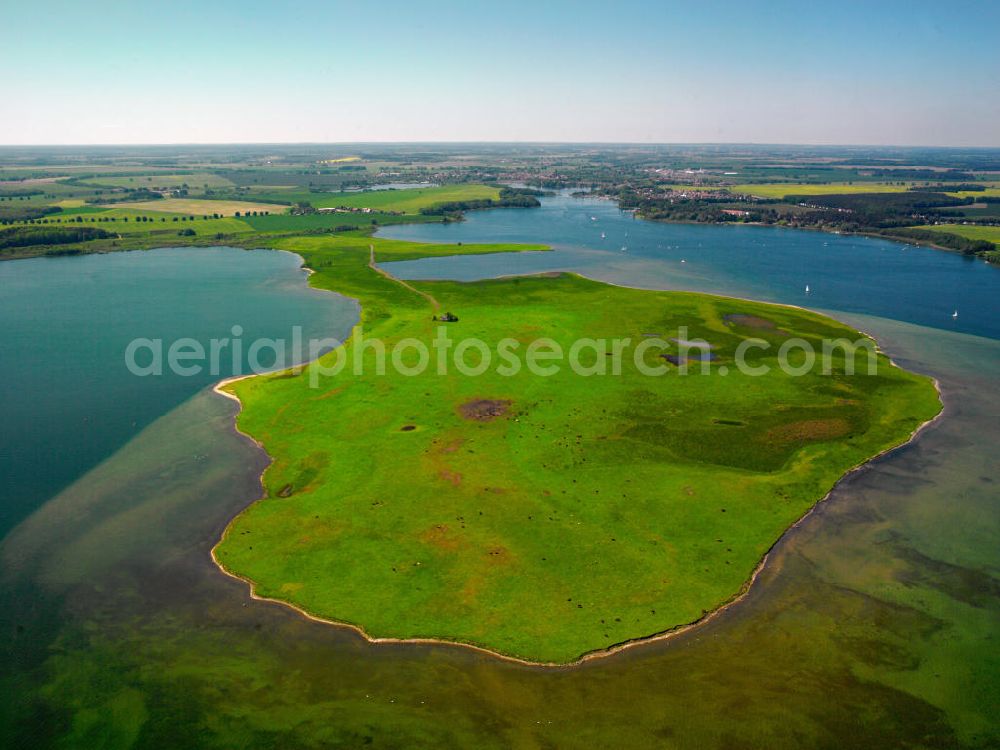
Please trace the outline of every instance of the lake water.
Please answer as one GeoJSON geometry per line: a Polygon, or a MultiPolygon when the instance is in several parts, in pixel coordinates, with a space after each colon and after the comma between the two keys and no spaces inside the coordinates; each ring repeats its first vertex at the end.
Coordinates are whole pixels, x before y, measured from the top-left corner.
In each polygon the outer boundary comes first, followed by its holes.
{"type": "Polygon", "coordinates": [[[877,316],[945,330],[1000,338],[1000,317],[997,313],[1000,269],[961,255],[882,240],[771,227],[652,223],[639,220],[604,199],[575,199],[565,195],[542,199],[541,209],[510,209],[470,212],[462,223],[398,225],[381,229],[378,236],[432,242],[512,242],[549,244],[553,252],[428,259],[386,265],[397,276],[409,279],[446,278],[466,280],[494,276],[571,269],[599,279],[636,286],[703,291],[877,316]]]}
{"type": "MultiPolygon", "coordinates": [[[[875,315],[841,311],[838,316],[872,333],[901,365],[939,377],[947,413],[915,442],[844,480],[825,503],[780,542],[748,597],[711,622],[671,641],[652,643],[573,669],[528,668],[450,646],[372,645],[346,630],[311,622],[278,605],[251,601],[244,585],[218,573],[208,554],[228,520],[259,493],[258,475],[267,459],[231,428],[236,405],[203,390],[151,424],[121,449],[42,506],[0,544],[0,628],[7,634],[0,655],[0,743],[5,746],[142,747],[324,747],[328,746],[766,748],[987,747],[1000,744],[994,709],[1000,689],[1000,655],[994,645],[1000,628],[1000,454],[1000,345],[985,319],[998,313],[1000,273],[942,252],[925,258],[908,250],[906,256],[992,286],[992,308],[976,313],[964,299],[958,320],[983,327],[974,334],[951,330],[950,312],[935,325],[900,322],[916,315],[917,302],[875,315]]],[[[745,244],[753,229],[646,225],[621,217],[631,236],[654,230],[664,245],[678,245],[678,234],[704,228],[730,244],[713,252],[744,259],[743,276],[686,256],[708,290],[794,302],[798,281],[773,270],[771,257],[745,244]]],[[[436,227],[428,239],[552,241],[564,231],[542,218],[566,214],[565,233],[583,232],[618,213],[604,204],[553,199],[554,210],[475,212],[464,224],[436,227]],[[535,222],[537,236],[500,236],[519,221],[535,222]]],[[[684,274],[670,258],[581,247],[567,240],[558,253],[575,254],[580,272],[623,283],[677,288],[684,274]]],[[[551,254],[419,262],[405,269],[410,276],[463,276],[516,271],[551,254]]],[[[799,243],[811,259],[822,252],[807,245],[838,238],[763,229],[799,243]]],[[[895,251],[847,238],[862,265],[895,251]]],[[[828,287],[850,286],[849,266],[828,287]]],[[[393,229],[393,236],[415,236],[418,228],[393,229]]],[[[934,284],[913,270],[912,284],[934,284]]],[[[326,294],[332,312],[342,303],[326,294]]]]}
{"type": "MultiPolygon", "coordinates": [[[[299,259],[288,253],[261,250],[243,251],[230,248],[177,248],[152,251],[60,258],[41,258],[0,263],[0,371],[3,377],[0,406],[3,422],[0,444],[0,535],[53,494],[115,451],[147,425],[211,383],[234,372],[231,356],[220,357],[220,372],[214,376],[207,370],[187,378],[176,375],[137,377],[126,368],[125,352],[130,341],[139,338],[161,339],[167,344],[187,336],[207,347],[209,339],[233,338],[232,326],[241,326],[245,342],[265,337],[286,341],[290,351],[293,326],[302,326],[304,337],[347,331],[358,313],[354,303],[306,288],[299,259]]],[[[238,367],[247,372],[247,344],[238,367]]]]}

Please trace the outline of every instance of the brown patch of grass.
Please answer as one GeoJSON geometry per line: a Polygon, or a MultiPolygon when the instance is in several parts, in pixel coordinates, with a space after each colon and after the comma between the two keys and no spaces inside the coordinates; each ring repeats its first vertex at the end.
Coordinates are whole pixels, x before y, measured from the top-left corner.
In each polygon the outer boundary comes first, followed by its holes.
{"type": "Polygon", "coordinates": [[[459,406],[459,413],[465,419],[483,422],[494,420],[506,414],[512,402],[509,400],[487,399],[477,399],[467,402],[459,406]]]}
{"type": "Polygon", "coordinates": [[[736,326],[757,330],[765,330],[785,334],[786,332],[778,328],[774,322],[768,319],[750,314],[735,313],[722,316],[724,321],[732,324],[736,326]]]}
{"type": "Polygon", "coordinates": [[[797,421],[775,427],[764,433],[764,441],[771,443],[784,443],[827,440],[842,436],[850,432],[852,426],[848,420],[840,418],[797,421]]]}
{"type": "Polygon", "coordinates": [[[455,486],[461,485],[462,475],[461,473],[451,471],[447,469],[439,471],[439,477],[444,480],[450,482],[455,486]]]}
{"type": "Polygon", "coordinates": [[[441,448],[440,451],[443,454],[448,454],[456,452],[463,444],[465,439],[460,438],[450,442],[441,448]]]}
{"type": "Polygon", "coordinates": [[[737,313],[739,314],[728,314],[723,317],[725,321],[734,323],[734,324],[751,328],[764,329],[773,329],[776,327],[774,322],[761,317],[748,314],[737,313]]]}
{"type": "Polygon", "coordinates": [[[456,536],[452,534],[448,525],[444,524],[437,524],[422,532],[420,536],[420,541],[433,547],[440,550],[453,551],[457,549],[461,546],[460,541],[456,536]]]}

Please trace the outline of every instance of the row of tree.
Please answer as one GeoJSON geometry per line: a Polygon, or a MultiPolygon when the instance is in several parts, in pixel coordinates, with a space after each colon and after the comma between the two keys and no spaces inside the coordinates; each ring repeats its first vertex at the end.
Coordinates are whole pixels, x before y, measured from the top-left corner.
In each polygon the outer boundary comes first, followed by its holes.
{"type": "Polygon", "coordinates": [[[110,238],[116,236],[102,229],[89,227],[58,228],[50,227],[24,226],[0,230],[0,250],[11,248],[39,245],[56,245],[110,238]]]}

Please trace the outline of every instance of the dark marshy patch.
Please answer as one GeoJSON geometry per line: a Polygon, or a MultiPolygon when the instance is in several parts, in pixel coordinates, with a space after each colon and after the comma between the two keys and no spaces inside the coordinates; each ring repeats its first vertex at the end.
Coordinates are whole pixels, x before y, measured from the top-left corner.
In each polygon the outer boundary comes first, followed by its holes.
{"type": "Polygon", "coordinates": [[[685,357],[679,355],[669,354],[659,355],[672,365],[679,366],[682,364],[686,364],[702,362],[709,362],[715,360],[715,355],[711,352],[706,350],[702,350],[689,355],[685,357]]]}
{"type": "Polygon", "coordinates": [[[777,327],[774,322],[765,318],[748,314],[736,313],[732,314],[727,314],[723,316],[726,322],[730,322],[736,325],[757,329],[773,329],[777,327]]]}
{"type": "Polygon", "coordinates": [[[783,334],[787,333],[777,328],[776,324],[772,321],[768,319],[750,314],[735,313],[723,315],[723,320],[736,326],[757,330],[765,330],[783,334]]]}
{"type": "Polygon", "coordinates": [[[399,431],[407,432],[412,431],[416,429],[416,426],[412,424],[408,424],[401,427],[399,431]]]}
{"type": "Polygon", "coordinates": [[[505,415],[507,412],[512,402],[508,400],[486,399],[476,399],[467,402],[459,406],[459,413],[463,418],[480,422],[491,421],[505,415]]]}
{"type": "Polygon", "coordinates": [[[763,436],[765,442],[773,444],[783,444],[829,440],[849,434],[852,428],[851,424],[848,420],[839,418],[816,419],[797,421],[774,427],[766,431],[763,436]]]}

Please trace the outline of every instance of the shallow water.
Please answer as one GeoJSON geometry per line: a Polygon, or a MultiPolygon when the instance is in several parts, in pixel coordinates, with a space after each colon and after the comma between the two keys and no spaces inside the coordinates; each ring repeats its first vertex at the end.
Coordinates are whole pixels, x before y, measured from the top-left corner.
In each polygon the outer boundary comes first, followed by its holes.
{"type": "MultiPolygon", "coordinates": [[[[991,746],[1000,742],[1000,728],[991,713],[1000,691],[996,637],[1000,629],[1000,518],[997,488],[1000,430],[999,341],[864,316],[842,315],[848,322],[873,332],[900,364],[940,378],[947,414],[911,444],[850,477],[778,546],[748,597],[713,621],[671,641],[652,643],[573,669],[529,668],[449,646],[370,645],[351,632],[307,621],[279,605],[250,601],[245,585],[217,573],[208,553],[229,518],[258,493],[263,456],[231,429],[235,404],[203,392],[148,427],[139,437],[45,506],[0,546],[0,615],[12,636],[5,651],[3,722],[3,744],[96,746],[316,747],[329,745],[531,747],[922,747],[991,746]]],[[[638,269],[648,285],[668,283],[638,269]]]]}

